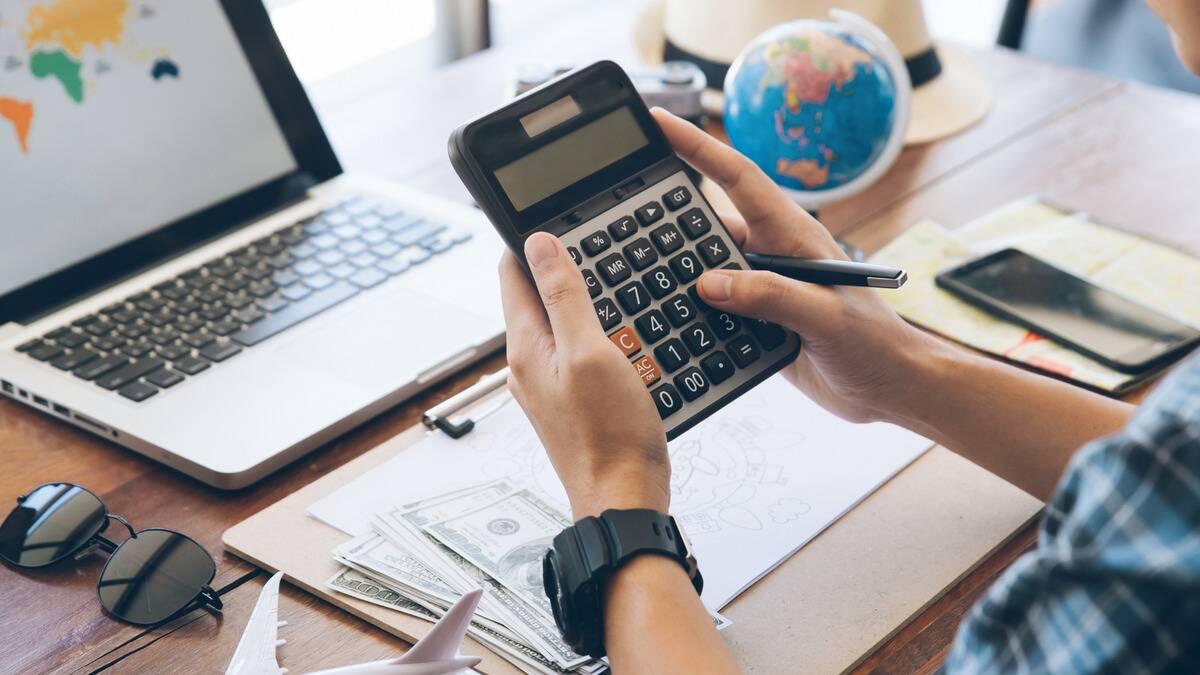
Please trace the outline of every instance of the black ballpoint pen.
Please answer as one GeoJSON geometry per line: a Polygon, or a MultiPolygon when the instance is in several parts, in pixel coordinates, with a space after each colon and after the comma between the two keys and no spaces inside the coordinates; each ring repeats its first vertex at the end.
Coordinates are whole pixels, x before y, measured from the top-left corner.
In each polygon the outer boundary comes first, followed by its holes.
{"type": "Polygon", "coordinates": [[[860,286],[887,289],[896,289],[903,285],[908,278],[904,270],[879,265],[832,259],[813,259],[745,253],[745,257],[754,269],[773,272],[795,280],[825,285],[837,285],[860,286]]]}

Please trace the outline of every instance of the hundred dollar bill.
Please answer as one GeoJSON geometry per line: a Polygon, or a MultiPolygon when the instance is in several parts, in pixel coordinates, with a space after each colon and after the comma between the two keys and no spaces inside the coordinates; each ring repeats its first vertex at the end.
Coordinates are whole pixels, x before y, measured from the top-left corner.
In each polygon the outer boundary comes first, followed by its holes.
{"type": "Polygon", "coordinates": [[[438,619],[436,614],[407,598],[401,594],[350,568],[342,568],[326,582],[326,586],[338,592],[399,611],[407,614],[432,621],[438,619]]]}
{"type": "Polygon", "coordinates": [[[369,531],[335,548],[333,554],[335,558],[341,558],[384,575],[399,584],[437,601],[447,607],[461,597],[461,592],[449,587],[441,576],[421,560],[396,547],[386,539],[373,531],[369,531]]]}
{"type": "Polygon", "coordinates": [[[547,616],[552,616],[552,609],[544,591],[542,577],[542,560],[554,537],[571,523],[567,516],[528,489],[521,489],[481,508],[422,526],[424,531],[509,589],[519,598],[547,616]]]}
{"type": "Polygon", "coordinates": [[[562,641],[547,603],[544,608],[533,605],[512,592],[487,573],[424,531],[423,525],[484,508],[514,492],[514,488],[507,481],[499,480],[456,491],[450,494],[406,504],[376,516],[388,524],[390,530],[404,530],[404,542],[415,553],[420,546],[422,559],[452,584],[461,584],[469,588],[483,587],[485,592],[481,606],[489,616],[494,617],[554,662],[566,668],[589,660],[577,654],[562,641]]]}
{"type": "MultiPolygon", "coordinates": [[[[399,593],[350,568],[343,568],[326,582],[327,586],[338,592],[407,614],[434,621],[438,618],[434,613],[409,600],[399,593]]],[[[527,645],[477,622],[473,622],[468,630],[472,635],[518,666],[546,673],[560,673],[566,670],[549,661],[538,652],[527,645]]]]}

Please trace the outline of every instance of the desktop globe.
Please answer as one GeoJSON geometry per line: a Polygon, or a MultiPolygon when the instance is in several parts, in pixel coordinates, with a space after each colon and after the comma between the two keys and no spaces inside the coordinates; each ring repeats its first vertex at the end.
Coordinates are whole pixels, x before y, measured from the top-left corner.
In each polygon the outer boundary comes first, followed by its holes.
{"type": "Polygon", "coordinates": [[[724,84],[724,124],[732,145],[752,160],[797,202],[812,210],[829,201],[847,197],[866,188],[889,168],[901,149],[909,115],[911,84],[900,53],[880,30],[859,16],[833,9],[830,21],[800,20],[771,28],[748,45],[731,67],[724,84]]]}

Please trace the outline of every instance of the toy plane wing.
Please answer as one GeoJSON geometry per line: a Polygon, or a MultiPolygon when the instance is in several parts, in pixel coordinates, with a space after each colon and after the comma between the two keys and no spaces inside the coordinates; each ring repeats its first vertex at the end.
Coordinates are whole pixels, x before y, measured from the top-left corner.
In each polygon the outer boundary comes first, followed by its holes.
{"type": "Polygon", "coordinates": [[[406,653],[398,658],[320,671],[311,675],[444,675],[475,666],[480,662],[480,658],[459,655],[458,650],[464,638],[483,591],[478,589],[464,595],[448,610],[427,635],[420,640],[406,653]]]}
{"type": "Polygon", "coordinates": [[[233,657],[226,671],[226,675],[277,675],[288,672],[279,666],[276,656],[276,648],[286,641],[277,639],[278,628],[287,623],[278,621],[278,597],[282,572],[278,572],[265,583],[233,657]]]}

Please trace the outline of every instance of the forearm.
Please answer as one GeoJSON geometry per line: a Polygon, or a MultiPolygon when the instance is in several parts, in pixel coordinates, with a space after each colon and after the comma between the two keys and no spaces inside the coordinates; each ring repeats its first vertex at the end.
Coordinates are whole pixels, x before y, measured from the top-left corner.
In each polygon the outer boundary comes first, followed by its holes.
{"type": "Polygon", "coordinates": [[[614,673],[739,673],[736,663],[714,626],[683,568],[675,560],[653,555],[641,555],[618,570],[605,589],[605,643],[614,673]]]}
{"type": "Polygon", "coordinates": [[[915,355],[914,376],[893,421],[927,436],[1043,500],[1050,498],[1071,456],[1085,443],[1120,430],[1132,415],[1135,407],[1051,378],[1031,373],[931,338],[922,353],[915,355]]]}

